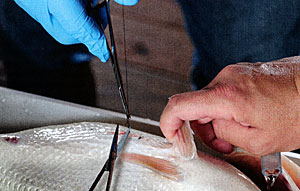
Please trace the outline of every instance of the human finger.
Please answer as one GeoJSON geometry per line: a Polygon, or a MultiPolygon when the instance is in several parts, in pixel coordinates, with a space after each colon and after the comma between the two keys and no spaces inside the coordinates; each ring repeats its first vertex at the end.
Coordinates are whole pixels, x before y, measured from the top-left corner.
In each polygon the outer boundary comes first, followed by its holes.
{"type": "Polygon", "coordinates": [[[256,151],[255,140],[259,137],[261,132],[256,128],[254,127],[241,125],[240,123],[230,120],[219,119],[215,119],[213,122],[214,131],[216,135],[217,138],[224,140],[229,143],[236,146],[240,147],[250,152],[251,153],[256,154],[261,151],[256,151]]]}
{"type": "Polygon", "coordinates": [[[231,119],[235,119],[238,121],[244,121],[239,118],[237,108],[234,101],[236,100],[238,96],[234,91],[229,88],[218,87],[214,88],[196,91],[179,94],[171,97],[161,116],[160,122],[160,126],[163,133],[169,141],[172,141],[177,129],[179,129],[182,125],[185,120],[193,121],[194,120],[199,120],[209,118],[213,119],[217,118],[230,120],[231,119]],[[228,94],[236,94],[234,95],[230,95],[228,98],[228,94]],[[234,97],[235,100],[230,100],[234,97]]]}
{"type": "Polygon", "coordinates": [[[204,144],[217,151],[224,153],[230,153],[232,152],[234,147],[229,143],[223,140],[216,137],[213,127],[211,123],[201,124],[200,124],[196,121],[191,121],[191,127],[193,130],[195,134],[204,144]]]}

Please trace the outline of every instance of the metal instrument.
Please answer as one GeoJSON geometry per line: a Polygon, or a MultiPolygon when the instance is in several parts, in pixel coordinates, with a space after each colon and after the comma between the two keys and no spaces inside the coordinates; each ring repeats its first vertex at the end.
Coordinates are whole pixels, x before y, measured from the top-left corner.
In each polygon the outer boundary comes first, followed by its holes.
{"type": "Polygon", "coordinates": [[[89,191],[93,191],[97,185],[97,184],[100,180],[105,171],[108,171],[109,173],[109,174],[106,187],[106,191],[109,191],[112,179],[113,172],[114,166],[115,161],[117,157],[117,150],[118,142],[117,144],[118,139],[119,125],[117,125],[114,135],[110,150],[109,157],[104,165],[101,170],[94,182],[89,190],[89,191]]]}
{"type": "Polygon", "coordinates": [[[92,7],[92,0],[91,1],[91,6],[88,10],[89,14],[93,14],[96,19],[96,21],[106,38],[106,42],[108,46],[108,49],[110,54],[111,62],[113,69],[118,89],[121,99],[123,107],[127,117],[127,119],[130,119],[131,115],[129,109],[128,103],[126,98],[121,74],[118,62],[116,45],[115,43],[110,13],[109,0],[104,1],[100,4],[98,4],[94,7],[92,7]],[[101,19],[97,15],[100,9],[104,7],[105,6],[107,17],[109,32],[111,43],[111,47],[109,47],[109,42],[108,44],[107,38],[104,32],[104,28],[102,25],[101,19]]]}
{"type": "Polygon", "coordinates": [[[110,53],[111,62],[117,85],[120,96],[122,103],[127,119],[127,124],[128,128],[125,134],[122,138],[119,143],[117,143],[118,139],[118,133],[119,125],[117,126],[112,143],[110,152],[109,157],[105,164],[96,178],[89,191],[93,191],[97,185],[105,171],[109,171],[109,175],[106,188],[106,191],[109,191],[114,167],[114,163],[121,151],[127,139],[131,129],[130,122],[131,115],[129,109],[127,98],[126,98],[121,74],[118,62],[116,46],[112,26],[110,13],[109,0],[105,0],[101,3],[93,7],[93,0],[90,0],[90,4],[87,10],[88,14],[93,15],[96,21],[105,36],[104,27],[102,26],[102,22],[98,15],[100,9],[105,7],[108,25],[110,40],[110,47],[106,35],[106,41],[109,53],[110,53]]]}
{"type": "Polygon", "coordinates": [[[277,177],[282,173],[281,157],[281,153],[279,152],[277,153],[275,153],[264,156],[261,157],[261,163],[262,173],[264,176],[269,186],[273,186],[277,177]]]}

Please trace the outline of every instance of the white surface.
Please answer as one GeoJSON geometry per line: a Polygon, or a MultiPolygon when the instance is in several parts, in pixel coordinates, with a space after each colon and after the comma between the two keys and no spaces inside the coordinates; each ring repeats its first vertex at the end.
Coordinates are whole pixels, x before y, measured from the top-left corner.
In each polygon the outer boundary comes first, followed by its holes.
{"type": "Polygon", "coordinates": [[[286,156],[294,162],[299,166],[300,166],[300,154],[291,152],[282,152],[282,154],[286,156]]]}
{"type": "MultiPolygon", "coordinates": [[[[24,129],[49,125],[88,121],[93,121],[126,124],[126,115],[119,113],[102,109],[89,107],[72,103],[49,98],[0,87],[0,133],[18,131],[24,129]]],[[[159,128],[159,123],[155,121],[132,116],[132,127],[138,129],[148,132],[161,135],[159,128]],[[144,129],[147,127],[154,127],[152,128],[144,129]]]]}

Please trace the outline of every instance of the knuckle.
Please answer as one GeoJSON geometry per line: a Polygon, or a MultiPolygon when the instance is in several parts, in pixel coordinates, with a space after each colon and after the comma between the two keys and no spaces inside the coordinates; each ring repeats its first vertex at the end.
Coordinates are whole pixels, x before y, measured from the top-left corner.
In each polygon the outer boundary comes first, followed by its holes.
{"type": "Polygon", "coordinates": [[[251,110],[252,105],[251,98],[248,93],[244,91],[237,85],[239,84],[224,84],[218,83],[211,89],[212,93],[211,95],[215,98],[215,97],[220,98],[219,101],[221,101],[224,106],[228,106],[228,108],[232,108],[234,112],[232,113],[233,115],[233,119],[239,122],[244,121],[249,121],[249,113],[252,109],[251,110]]]}
{"type": "Polygon", "coordinates": [[[166,109],[170,111],[175,112],[179,110],[179,104],[178,104],[180,101],[182,96],[180,94],[176,94],[172,96],[169,98],[169,99],[166,109]]]}
{"type": "Polygon", "coordinates": [[[176,94],[170,97],[168,102],[168,106],[172,108],[177,106],[178,101],[180,98],[179,94],[176,94]]]}
{"type": "Polygon", "coordinates": [[[219,81],[221,78],[221,80],[223,79],[227,79],[229,77],[233,77],[231,76],[235,74],[233,73],[237,73],[237,66],[233,65],[228,65],[222,69],[217,75],[213,81],[219,81]]]}
{"type": "Polygon", "coordinates": [[[225,67],[220,73],[221,73],[225,74],[223,73],[228,74],[235,72],[237,68],[237,66],[235,65],[229,65],[225,67]]]}
{"type": "Polygon", "coordinates": [[[224,83],[226,84],[220,83],[216,83],[212,88],[212,92],[215,96],[220,97],[225,100],[234,101],[240,97],[240,93],[239,90],[236,85],[232,84],[224,83]]]}

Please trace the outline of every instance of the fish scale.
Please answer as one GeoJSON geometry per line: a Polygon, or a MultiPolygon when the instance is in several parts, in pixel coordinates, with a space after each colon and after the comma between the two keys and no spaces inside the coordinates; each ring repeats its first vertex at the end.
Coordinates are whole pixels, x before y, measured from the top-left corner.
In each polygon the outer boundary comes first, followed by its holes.
{"type": "MultiPolygon", "coordinates": [[[[4,135],[0,135],[0,191],[32,190],[86,191],[91,185],[96,176],[106,160],[115,128],[116,125],[100,123],[84,123],[79,123],[45,127],[4,135]],[[15,136],[19,137],[8,143],[8,137],[14,137],[15,136]]],[[[123,191],[134,191],[132,190],[144,191],[154,190],[171,191],[198,190],[205,191],[222,190],[226,191],[239,190],[248,191],[259,190],[254,184],[239,171],[227,163],[200,153],[197,159],[189,160],[185,160],[181,158],[164,138],[135,130],[132,130],[129,138],[126,143],[122,152],[124,155],[132,153],[153,158],[154,160],[162,159],[171,164],[183,174],[183,180],[179,181],[172,180],[144,166],[127,161],[121,154],[115,164],[115,168],[112,181],[112,190],[123,191]]],[[[95,190],[105,190],[107,176],[103,176],[95,190]]],[[[126,127],[120,127],[120,132],[125,131],[126,127]]],[[[123,136],[122,133],[118,136],[123,136]]]]}

